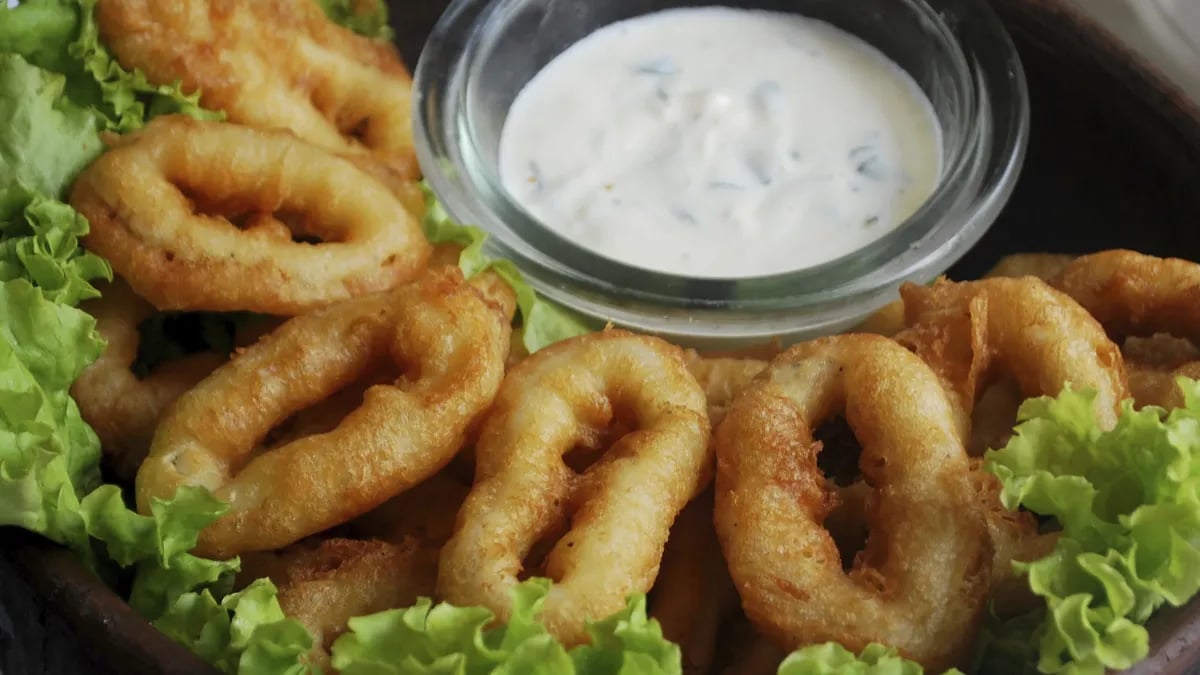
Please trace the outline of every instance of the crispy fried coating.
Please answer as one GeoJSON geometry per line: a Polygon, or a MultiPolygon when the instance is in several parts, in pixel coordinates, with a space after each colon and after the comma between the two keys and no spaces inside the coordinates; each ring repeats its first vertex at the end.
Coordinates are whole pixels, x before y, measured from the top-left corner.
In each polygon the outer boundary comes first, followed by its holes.
{"type": "MultiPolygon", "coordinates": [[[[1003,257],[983,278],[1003,277],[1012,278],[1031,276],[1046,280],[1057,274],[1074,258],[1070,255],[1042,253],[1020,253],[1003,257]]],[[[893,337],[905,328],[905,305],[903,299],[897,299],[876,311],[856,327],[852,332],[876,334],[888,337],[893,337]]]]}
{"type": "Polygon", "coordinates": [[[463,446],[468,433],[487,410],[501,383],[511,330],[507,320],[452,268],[442,268],[394,291],[360,298],[292,319],[269,336],[242,352],[182,397],[161,422],[148,457],[137,477],[138,509],[147,514],[152,498],[169,498],[181,485],[203,486],[230,505],[230,512],[202,532],[196,550],[201,555],[222,558],[245,552],[279,548],[363,514],[443,469],[463,446]],[[402,374],[395,381],[367,389],[361,404],[329,432],[300,438],[263,453],[260,442],[272,427],[382,365],[393,364],[402,374]]]}
{"type": "Polygon", "coordinates": [[[686,675],[701,675],[710,672],[717,647],[717,634],[725,617],[739,608],[739,601],[720,550],[713,523],[713,494],[707,491],[684,509],[673,525],[663,555],[658,576],[648,597],[650,615],[660,623],[665,638],[681,647],[683,671],[686,675]]]}
{"type": "Polygon", "coordinates": [[[1146,337],[1158,333],[1200,340],[1200,312],[1195,311],[1200,304],[1200,264],[1176,258],[1160,258],[1126,250],[1112,250],[1079,257],[1050,282],[1081,304],[1117,341],[1133,335],[1146,337]]]}
{"type": "Polygon", "coordinates": [[[1200,361],[1194,361],[1172,369],[1163,369],[1143,366],[1136,363],[1131,364],[1129,370],[1129,386],[1135,405],[1139,409],[1148,406],[1154,406],[1168,410],[1183,407],[1186,402],[1176,379],[1182,377],[1194,380],[1200,380],[1200,361]]]}
{"type": "Polygon", "coordinates": [[[286,616],[302,623],[313,638],[314,644],[307,661],[328,673],[330,669],[330,649],[333,643],[347,628],[347,622],[352,618],[396,608],[412,606],[419,597],[432,597],[436,577],[437,550],[425,547],[412,540],[391,542],[334,538],[307,545],[298,545],[270,555],[267,563],[259,553],[254,578],[269,578],[278,588],[278,601],[286,616]]]}
{"type": "Polygon", "coordinates": [[[215,370],[228,357],[211,352],[199,353],[163,363],[146,377],[140,377],[131,370],[137,358],[140,339],[139,326],[154,313],[153,307],[133,293],[123,281],[118,278],[100,287],[102,297],[83,303],[83,309],[95,317],[97,331],[106,344],[105,350],[95,362],[83,371],[71,388],[71,394],[77,403],[83,418],[96,432],[106,459],[120,478],[132,481],[148,451],[159,420],[164,412],[177,398],[215,370]]]}
{"type": "Polygon", "coordinates": [[[990,596],[994,613],[1003,618],[1014,616],[1038,608],[1044,601],[1033,593],[1025,576],[1016,572],[1013,567],[1013,562],[1030,562],[1050,554],[1054,548],[1058,537],[1057,533],[1041,533],[1036,520],[1030,512],[1010,511],[1003,506],[1000,500],[1002,486],[998,478],[984,469],[982,458],[972,458],[971,463],[971,481],[978,501],[985,514],[989,535],[994,547],[990,596]]]}
{"type": "Polygon", "coordinates": [[[1120,351],[1092,316],[1071,298],[1037,278],[996,278],[971,282],[940,282],[930,286],[905,285],[901,290],[906,306],[906,329],[894,338],[923,358],[936,371],[956,397],[964,429],[982,392],[1004,374],[1014,378],[1026,398],[1043,395],[1057,396],[1069,382],[1075,388],[1096,390],[1095,409],[1098,423],[1107,428],[1115,424],[1121,401],[1127,397],[1127,379],[1120,351]]]}
{"type": "Polygon", "coordinates": [[[1009,278],[1034,277],[1047,281],[1057,275],[1076,258],[1068,254],[1034,253],[1018,253],[1005,256],[994,267],[985,274],[983,278],[993,278],[1000,277],[1009,278]]]}
{"type": "Polygon", "coordinates": [[[455,532],[442,551],[437,589],[444,600],[455,604],[486,606],[503,622],[511,615],[511,590],[525,570],[523,562],[542,540],[550,547],[539,570],[556,582],[543,606],[542,620],[550,632],[569,646],[588,641],[584,620],[604,618],[621,609],[630,594],[649,591],[657,573],[672,522],[701,488],[712,460],[704,393],[686,367],[681,350],[657,338],[610,330],[565,340],[533,354],[511,370],[484,425],[475,449],[476,479],[457,520],[455,532]],[[587,467],[575,461],[571,453],[580,448],[600,455],[587,467]],[[610,444],[603,441],[612,428],[629,429],[610,444]]]}
{"type": "MultiPolygon", "coordinates": [[[[1032,593],[1024,576],[1017,574],[1013,567],[1013,561],[1027,562],[1043,557],[1051,552],[1057,540],[1057,533],[1041,533],[1036,519],[1028,512],[1006,510],[1000,500],[1001,484],[994,475],[984,470],[982,458],[972,458],[969,462],[970,470],[969,479],[979,506],[985,516],[988,534],[993,546],[990,587],[990,597],[994,611],[1001,617],[1010,617],[1035,609],[1041,601],[1032,593]]],[[[867,515],[877,494],[864,480],[856,480],[848,485],[832,487],[836,491],[837,507],[826,517],[825,526],[841,550],[843,560],[860,549],[868,530],[867,515]]]]}
{"type": "Polygon", "coordinates": [[[717,433],[716,529],[747,617],[784,650],[833,640],[856,652],[872,642],[886,643],[935,672],[964,661],[976,635],[988,589],[992,552],[984,517],[974,497],[955,404],[930,367],[893,341],[874,335],[846,335],[799,344],[781,355],[734,403],[717,433]],[[849,572],[844,572],[838,546],[823,524],[836,501],[816,458],[823,446],[813,438],[815,428],[840,411],[862,445],[859,469],[877,494],[866,510],[871,533],[849,572]]]}
{"type": "Polygon", "coordinates": [[[1122,351],[1127,368],[1130,392],[1136,407],[1155,406],[1170,410],[1185,404],[1176,380],[1180,376],[1192,379],[1200,378],[1200,349],[1189,339],[1175,337],[1165,333],[1159,333],[1148,337],[1131,336],[1125,339],[1122,351]]]}
{"type": "Polygon", "coordinates": [[[161,310],[247,311],[287,316],[367,293],[390,289],[414,278],[425,266],[431,250],[416,219],[382,182],[374,180],[353,163],[299,140],[288,133],[196,120],[180,116],[165,116],[122,138],[83,172],[74,184],[70,202],[92,225],[83,245],[107,259],[136,293],[161,310]]]}
{"type": "Polygon", "coordinates": [[[1064,269],[1052,282],[1082,305],[1099,321],[1114,340],[1121,341],[1128,366],[1130,390],[1138,407],[1152,405],[1170,409],[1184,404],[1175,379],[1180,376],[1192,378],[1200,373],[1200,311],[1200,264],[1178,258],[1161,258],[1126,250],[1111,250],[1080,257],[1064,269]]]}
{"type": "Polygon", "coordinates": [[[125,69],[142,71],[153,84],[166,85],[181,81],[185,93],[200,91],[202,107],[224,111],[230,122],[269,129],[286,129],[309,142],[341,155],[369,154],[411,180],[419,175],[413,144],[411,77],[393,45],[364,38],[329,21],[316,1],[308,0],[99,0],[95,10],[102,40],[125,69]]]}
{"type": "MultiPolygon", "coordinates": [[[[514,289],[498,274],[492,270],[487,270],[473,276],[469,281],[474,286],[487,298],[496,304],[505,316],[514,317],[517,309],[517,299],[514,289]]],[[[429,263],[429,267],[450,266],[458,266],[460,257],[464,248],[461,244],[453,243],[442,243],[433,247],[433,251],[429,263]]]]}

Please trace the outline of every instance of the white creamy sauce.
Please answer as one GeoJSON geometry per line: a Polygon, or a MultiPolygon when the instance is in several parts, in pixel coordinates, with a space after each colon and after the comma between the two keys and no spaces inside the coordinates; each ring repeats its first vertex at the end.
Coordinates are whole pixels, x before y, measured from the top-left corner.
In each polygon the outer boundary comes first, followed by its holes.
{"type": "Polygon", "coordinates": [[[786,272],[826,262],[859,249],[893,229],[918,209],[936,187],[941,168],[941,131],[929,101],[908,74],[867,43],[824,22],[786,14],[718,7],[667,10],[609,25],[584,38],[549,63],[519,93],[506,120],[499,147],[500,177],[513,198],[540,222],[601,255],[639,267],[696,277],[749,277],[786,272]]]}

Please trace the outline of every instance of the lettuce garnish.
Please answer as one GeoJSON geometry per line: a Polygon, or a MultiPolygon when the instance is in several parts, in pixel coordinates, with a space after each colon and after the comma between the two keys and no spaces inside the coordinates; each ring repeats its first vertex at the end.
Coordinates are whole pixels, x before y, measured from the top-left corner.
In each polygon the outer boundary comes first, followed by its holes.
{"type": "MultiPolygon", "coordinates": [[[[783,662],[777,671],[777,675],[923,675],[924,670],[918,663],[902,658],[895,649],[874,643],[866,646],[858,656],[838,643],[831,642],[806,647],[792,653],[783,662]]],[[[961,671],[951,668],[944,675],[962,675],[961,671]]]]}
{"type": "Polygon", "coordinates": [[[332,665],[345,675],[578,675],[677,675],[682,672],[680,648],[664,639],[658,622],[647,617],[645,596],[631,596],[625,609],[609,618],[589,625],[592,643],[567,650],[549,634],[536,617],[552,585],[548,579],[529,579],[513,589],[514,614],[506,625],[488,629],[495,616],[487,609],[476,607],[461,608],[423,598],[411,608],[392,610],[350,620],[349,631],[333,643],[332,665]]]}
{"type": "Polygon", "coordinates": [[[316,671],[304,663],[303,657],[313,647],[313,639],[302,625],[285,617],[277,599],[276,588],[267,580],[257,580],[239,592],[226,594],[219,602],[209,590],[181,596],[166,614],[153,624],[179,642],[189,646],[194,653],[224,672],[245,675],[297,675],[316,671]]]}
{"type": "Polygon", "coordinates": [[[94,15],[96,0],[25,0],[13,9],[0,4],[0,53],[20,55],[30,63],[44,70],[64,76],[66,85],[66,98],[93,116],[98,129],[124,132],[139,128],[150,118],[160,114],[178,113],[205,119],[223,119],[223,113],[200,108],[198,93],[185,94],[179,84],[159,86],[151,84],[139,70],[131,72],[122,68],[102,44],[94,15]]]}
{"type": "Polygon", "coordinates": [[[1138,411],[1126,400],[1116,427],[1110,431],[1099,430],[1091,413],[1094,394],[1067,390],[1056,398],[1031,399],[1022,406],[1015,435],[1005,448],[987,453],[987,466],[1003,483],[1002,501],[1008,509],[1024,508],[1057,521],[1063,532],[1052,555],[1017,567],[1027,573],[1032,590],[1046,600],[1046,611],[1036,631],[1039,670],[1044,673],[1097,673],[1130,667],[1148,654],[1149,636],[1144,624],[1162,605],[1182,606],[1200,589],[1200,388],[1195,381],[1179,379],[1187,405],[1169,413],[1151,406],[1138,411]]]}
{"type": "MultiPolygon", "coordinates": [[[[63,200],[74,177],[103,150],[102,130],[124,131],[141,126],[150,115],[173,111],[216,119],[175,87],[152,87],[140,74],[123,71],[100,45],[92,13],[94,1],[25,2],[15,9],[0,6],[0,524],[23,527],[72,548],[99,573],[109,577],[115,568],[135,569],[130,605],[162,627],[178,626],[188,607],[203,609],[230,590],[239,561],[215,562],[190,555],[200,531],[228,508],[202,489],[183,489],[171,500],[156,502],[149,517],[131,510],[118,486],[101,484],[99,443],[69,394],[70,385],[104,350],[92,317],[75,306],[99,294],[91,281],[112,278],[109,264],[78,246],[89,224],[63,200]]],[[[234,662],[241,673],[287,672],[277,666],[289,658],[297,664],[307,634],[300,625],[270,614],[274,590],[257,587],[220,601],[230,637],[223,640],[217,612],[209,612],[210,628],[192,643],[184,630],[166,631],[221,667],[234,662]],[[217,654],[210,649],[214,635],[223,641],[217,654]]]]}
{"type": "Polygon", "coordinates": [[[433,244],[456,243],[465,247],[460,256],[460,266],[468,278],[491,269],[513,288],[517,297],[518,312],[521,318],[518,330],[519,338],[530,355],[549,345],[593,330],[582,318],[570,311],[537,295],[533,288],[525,279],[515,264],[510,261],[489,258],[482,250],[489,234],[480,228],[461,224],[453,220],[438,200],[427,183],[422,181],[422,189],[426,199],[423,225],[426,236],[433,244]]]}

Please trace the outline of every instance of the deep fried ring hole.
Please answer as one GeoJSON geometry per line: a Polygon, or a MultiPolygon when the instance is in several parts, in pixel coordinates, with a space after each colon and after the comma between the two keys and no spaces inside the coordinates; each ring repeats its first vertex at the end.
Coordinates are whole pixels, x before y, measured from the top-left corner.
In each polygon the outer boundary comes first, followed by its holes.
{"type": "Polygon", "coordinates": [[[900,288],[905,304],[907,328],[894,338],[929,364],[957,398],[963,435],[969,434],[971,417],[983,393],[1007,376],[1018,382],[1022,397],[1058,396],[1066,386],[1095,391],[1094,411],[1101,426],[1110,427],[1116,423],[1121,401],[1127,397],[1127,380],[1121,352],[1094,317],[1067,295],[1035,277],[1013,278],[996,277],[973,282],[940,282],[928,287],[909,283],[900,288]]]}
{"type": "Polygon", "coordinates": [[[489,606],[503,622],[511,612],[510,588],[534,571],[556,581],[543,607],[543,621],[552,634],[569,645],[588,640],[583,624],[619,610],[630,593],[649,591],[673,520],[705,483],[711,462],[705,394],[684,364],[681,350],[659,339],[613,330],[577,337],[548,347],[516,365],[509,373],[476,445],[476,482],[459,515],[455,534],[443,549],[438,593],[450,603],[489,606]]]}
{"type": "Polygon", "coordinates": [[[413,379],[410,373],[405,373],[401,367],[387,359],[382,359],[353,375],[353,380],[323,400],[303,408],[282,421],[271,429],[258,444],[258,449],[253,456],[266,452],[301,438],[327,433],[335,429],[344,418],[362,405],[367,390],[376,385],[386,385],[402,388],[413,379]]]}
{"type": "Polygon", "coordinates": [[[310,213],[283,205],[273,209],[259,200],[248,200],[244,194],[214,195],[206,191],[204,187],[192,183],[187,175],[171,181],[187,201],[197,216],[226,222],[238,230],[257,234],[277,241],[306,244],[336,243],[346,241],[345,233],[337,231],[316,220],[310,213]]]}
{"type": "Polygon", "coordinates": [[[992,548],[967,475],[968,466],[953,402],[929,366],[893,342],[878,336],[848,335],[800,344],[784,354],[737,400],[716,435],[718,461],[716,523],[728,564],[749,618],[784,649],[832,640],[857,650],[879,641],[934,670],[958,663],[968,653],[987,592],[992,548]],[[813,430],[841,413],[863,446],[858,468],[872,492],[864,509],[871,533],[848,574],[833,535],[826,527],[839,496],[817,464],[824,447],[813,438],[813,430]]]}
{"type": "MultiPolygon", "coordinates": [[[[613,444],[635,429],[636,419],[631,418],[632,412],[614,405],[612,419],[600,429],[585,429],[574,446],[561,457],[562,464],[577,476],[584,476],[599,462],[603,459],[613,444]]],[[[536,577],[547,577],[559,582],[547,571],[547,559],[564,535],[571,530],[579,504],[568,500],[555,505],[563,508],[563,517],[542,533],[524,556],[518,578],[522,581],[536,577]]],[[[567,542],[568,549],[573,545],[567,542]]]]}
{"type": "MultiPolygon", "coordinates": [[[[229,512],[201,534],[197,550],[205,555],[221,557],[282,546],[359,516],[441,470],[460,450],[501,383],[509,333],[506,320],[465,281],[457,268],[446,268],[392,292],[368,296],[292,319],[268,338],[240,354],[182,398],[158,427],[151,455],[138,476],[138,505],[145,510],[151,498],[172,494],[181,485],[204,486],[232,505],[229,512]],[[305,435],[265,451],[262,440],[282,421],[358,381],[366,373],[387,383],[367,388],[360,405],[343,417],[335,410],[331,432],[305,435]],[[390,361],[396,367],[392,374],[379,366],[390,361]]],[[[353,405],[358,392],[349,388],[348,403],[353,405]]]]}

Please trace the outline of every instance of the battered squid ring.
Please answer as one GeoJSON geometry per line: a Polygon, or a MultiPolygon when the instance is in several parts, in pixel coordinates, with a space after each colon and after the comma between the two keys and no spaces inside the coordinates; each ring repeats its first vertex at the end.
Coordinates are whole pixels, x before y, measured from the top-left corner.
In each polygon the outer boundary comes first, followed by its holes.
{"type": "Polygon", "coordinates": [[[364,297],[292,319],[181,397],[160,423],[150,453],[137,477],[138,510],[148,514],[152,498],[169,498],[183,485],[203,486],[230,505],[230,512],[202,532],[195,552],[220,559],[244,552],[276,549],[359,516],[440,471],[459,451],[469,430],[487,409],[501,384],[511,331],[506,317],[465,281],[457,269],[447,268],[391,292],[364,297]],[[361,405],[329,432],[299,438],[261,453],[258,445],[272,427],[350,383],[383,360],[390,360],[404,373],[395,383],[367,388],[361,405]]]}
{"type": "Polygon", "coordinates": [[[180,81],[185,92],[199,91],[203,107],[224,111],[229,121],[256,127],[285,129],[310,142],[339,154],[371,154],[408,179],[419,177],[412,136],[411,78],[393,45],[359,36],[331,22],[314,0],[177,0],[167,3],[144,0],[100,0],[95,10],[101,38],[126,70],[140,70],[154,84],[167,85],[180,81]]]}
{"type": "Polygon", "coordinates": [[[1026,398],[1042,395],[1058,396],[1068,383],[1074,388],[1095,390],[1095,411],[1099,425],[1110,429],[1118,418],[1121,401],[1127,398],[1127,381],[1121,352],[1087,310],[1061,292],[1035,277],[997,278],[969,282],[938,282],[931,286],[907,284],[901,288],[908,327],[894,338],[923,358],[938,373],[959,403],[964,434],[979,396],[1002,370],[1012,375],[1026,398]]]}
{"type": "Polygon", "coordinates": [[[346,630],[349,619],[391,609],[410,606],[421,597],[432,597],[436,575],[437,552],[410,540],[391,542],[372,540],[329,539],[312,546],[297,546],[279,553],[264,571],[278,589],[278,601],[286,616],[302,623],[315,642],[307,657],[308,664],[330,673],[330,647],[346,630]]]}
{"type": "Polygon", "coordinates": [[[1124,344],[1129,370],[1130,389],[1138,406],[1155,405],[1169,409],[1183,405],[1182,393],[1177,386],[1176,376],[1195,378],[1200,372],[1200,362],[1195,361],[1196,345],[1200,343],[1200,317],[1196,310],[1200,303],[1200,264],[1182,259],[1157,257],[1126,250],[1112,250],[1080,257],[1065,268],[1051,283],[1072,297],[1097,319],[1114,341],[1124,344]],[[1171,344],[1163,334],[1181,338],[1191,344],[1171,344]],[[1152,338],[1140,344],[1131,344],[1130,338],[1152,338]]]}
{"type": "Polygon", "coordinates": [[[141,130],[125,137],[84,171],[75,183],[70,202],[92,224],[83,244],[108,260],[134,291],[161,310],[245,311],[288,316],[359,295],[390,289],[417,276],[432,253],[418,223],[391,191],[352,163],[298,140],[288,133],[168,116],[156,118],[141,130]],[[294,236],[321,238],[318,244],[293,241],[294,236]],[[230,221],[238,216],[247,216],[244,231],[230,221]]]}
{"type": "Polygon", "coordinates": [[[672,522],[703,486],[711,461],[705,395],[687,369],[680,349],[656,338],[611,330],[566,340],[535,353],[510,371],[476,445],[476,480],[458,516],[455,532],[442,550],[437,591],[448,603],[487,606],[504,622],[511,616],[510,591],[518,582],[526,556],[546,535],[566,530],[546,557],[545,572],[555,582],[540,615],[549,632],[570,646],[588,641],[584,620],[602,618],[622,609],[629,594],[649,591],[655,579],[672,522]],[[612,422],[625,422],[633,429],[607,448],[594,464],[577,475],[564,458],[575,447],[602,448],[601,435],[612,422]],[[631,505],[638,517],[629,518],[631,505]]]}
{"type": "Polygon", "coordinates": [[[1165,333],[1194,340],[1200,339],[1200,314],[1195,310],[1200,304],[1200,265],[1190,261],[1173,258],[1160,258],[1126,250],[1114,250],[1078,257],[1050,282],[1085,308],[1105,329],[1114,340],[1121,341],[1127,337],[1165,333]]]}
{"type": "Polygon", "coordinates": [[[975,502],[955,405],[933,371],[921,359],[884,337],[863,334],[838,336],[797,345],[773,361],[767,371],[737,398],[717,433],[716,528],[747,617],[784,650],[833,640],[857,652],[873,641],[889,645],[937,673],[964,660],[972,645],[987,595],[992,551],[983,516],[975,502]],[[837,501],[816,461],[822,446],[812,435],[819,424],[841,411],[863,446],[859,468],[878,496],[866,512],[871,532],[851,571],[844,573],[838,547],[823,523],[837,501]]]}
{"type": "Polygon", "coordinates": [[[132,481],[148,451],[160,417],[176,399],[214,371],[227,357],[212,352],[198,353],[164,363],[143,379],[130,370],[137,358],[140,339],[138,326],[154,313],[154,308],[133,293],[122,279],[117,279],[101,288],[102,297],[86,302],[83,308],[95,318],[97,331],[106,344],[105,350],[95,362],[83,371],[71,388],[71,395],[78,404],[82,417],[96,432],[109,463],[120,478],[132,481]]]}

